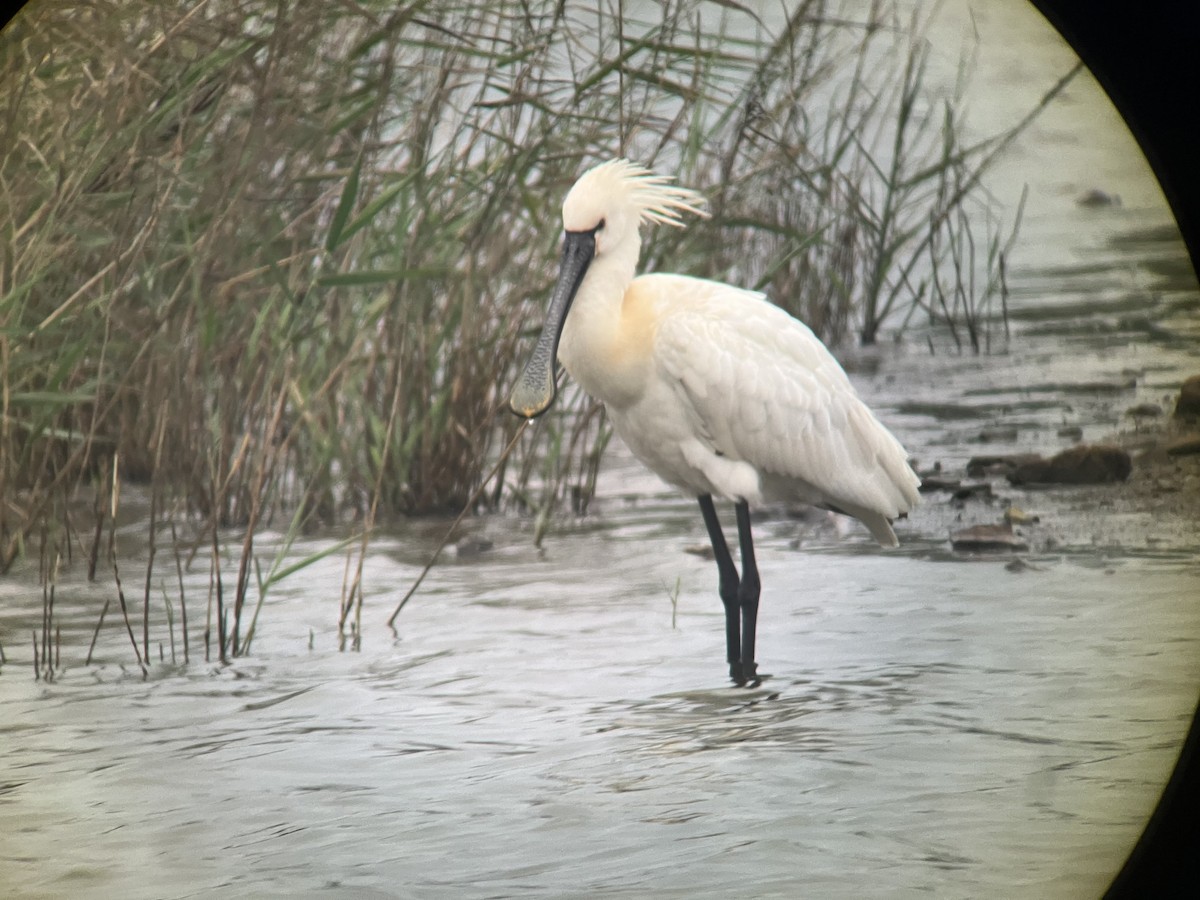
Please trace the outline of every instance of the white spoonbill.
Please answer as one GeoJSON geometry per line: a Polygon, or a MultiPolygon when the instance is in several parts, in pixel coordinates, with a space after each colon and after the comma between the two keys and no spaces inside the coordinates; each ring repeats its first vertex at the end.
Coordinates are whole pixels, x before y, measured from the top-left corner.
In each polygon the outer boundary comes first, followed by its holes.
{"type": "Polygon", "coordinates": [[[858,518],[882,546],[899,544],[889,521],[917,504],[919,482],[901,445],[862,402],[839,364],[809,328],[757,293],[714,281],[675,274],[634,275],[641,247],[639,227],[644,221],[681,226],[680,212],[701,214],[702,196],[629,161],[617,158],[585,171],[568,193],[561,209],[565,233],[560,272],[541,335],[509,402],[514,413],[529,418],[542,414],[555,399],[555,358],[591,396],[603,402],[616,432],[645,465],[669,483],[698,498],[719,571],[719,595],[724,605],[730,678],[739,685],[759,683],[754,645],[760,588],[750,524],[750,506],[773,501],[800,501],[858,518]],[[740,579],[712,504],[714,494],[735,503],[742,567],[740,579]]]}

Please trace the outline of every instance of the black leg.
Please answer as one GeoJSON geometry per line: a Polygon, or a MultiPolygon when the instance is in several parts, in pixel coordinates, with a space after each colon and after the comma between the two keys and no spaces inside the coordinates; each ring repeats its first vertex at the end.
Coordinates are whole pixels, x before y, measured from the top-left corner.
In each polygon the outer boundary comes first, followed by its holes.
{"type": "Polygon", "coordinates": [[[741,611],[741,666],[744,679],[753,683],[758,684],[757,666],[755,656],[756,624],[760,593],[760,581],[755,559],[748,503],[743,500],[736,503],[736,512],[742,568],[742,575],[738,592],[738,601],[741,611]]]}
{"type": "MultiPolygon", "coordinates": [[[[698,500],[713,549],[719,572],[719,592],[725,611],[726,624],[727,656],[732,681],[740,685],[746,682],[742,664],[742,644],[740,628],[741,610],[739,577],[731,556],[710,495],[700,495],[698,500]]],[[[755,573],[755,592],[757,597],[757,573],[755,573]]]]}

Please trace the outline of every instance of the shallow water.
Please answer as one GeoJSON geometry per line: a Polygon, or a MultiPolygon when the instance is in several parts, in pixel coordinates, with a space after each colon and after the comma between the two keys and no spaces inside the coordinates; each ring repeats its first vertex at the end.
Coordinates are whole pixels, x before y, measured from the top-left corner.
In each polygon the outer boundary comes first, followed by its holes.
{"type": "MultiPolygon", "coordinates": [[[[728,688],[714,564],[686,551],[707,543],[694,503],[675,496],[615,448],[587,519],[560,522],[537,551],[530,520],[486,518],[468,526],[493,549],[446,559],[403,612],[395,636],[383,624],[441,536],[444,523],[421,523],[376,537],[364,572],[367,597],[361,650],[345,651],[335,631],[345,558],[331,557],[279,585],[263,609],[252,656],[225,665],[204,661],[198,637],[208,573],[187,575],[192,661],[155,662],[143,679],[116,610],[110,610],[92,666],[82,664],[100,606],[115,593],[109,579],[89,586],[74,566],[60,579],[54,615],[62,630],[62,668],[52,683],[32,679],[30,629],[40,627],[41,592],[30,570],[0,582],[0,883],[4,896],[25,897],[520,897],[1097,897],[1111,880],[1153,809],[1191,717],[1200,680],[1200,540],[1187,516],[1112,503],[1103,489],[1031,491],[996,484],[1001,500],[957,506],[934,494],[899,530],[902,548],[884,553],[845,521],[767,510],[755,522],[764,595],[758,654],[770,678],[753,690],[728,688]],[[997,519],[1005,499],[1041,516],[1021,557],[954,554],[946,540],[951,529],[997,519]]],[[[946,333],[880,350],[848,359],[863,392],[920,461],[956,474],[975,453],[1051,452],[1071,443],[1057,433],[1069,425],[1093,441],[1131,425],[1126,409],[1163,398],[1200,367],[1198,297],[1177,241],[1161,236],[1166,214],[1116,164],[1041,172],[1026,251],[1014,269],[1010,344],[987,356],[957,355],[946,333]],[[1084,170],[1109,176],[1127,199],[1123,208],[1084,211],[1073,203],[1084,170]]],[[[140,612],[139,522],[127,532],[126,593],[140,612]]],[[[1038,139],[1086,153],[1068,127],[1049,119],[1038,139]]],[[[175,598],[174,561],[160,557],[154,584],[175,598]]],[[[154,610],[155,653],[171,659],[160,609],[154,610]]],[[[324,535],[293,549],[299,558],[341,536],[324,535]]],[[[262,534],[258,547],[265,560],[278,535],[262,534]]]]}
{"type": "MultiPolygon", "coordinates": [[[[155,666],[148,681],[128,665],[68,666],[57,683],[37,683],[10,664],[2,676],[4,765],[0,799],[3,880],[20,896],[193,897],[221,890],[243,896],[487,897],[492,896],[851,896],[886,883],[889,896],[1098,896],[1136,837],[1173,763],[1200,672],[1194,550],[1151,553],[1085,547],[1029,558],[1035,568],[1011,574],[1004,558],[956,561],[937,537],[910,533],[901,551],[879,554],[862,537],[808,536],[804,553],[791,546],[802,529],[785,517],[759,522],[760,566],[766,589],[759,656],[773,676],[753,691],[725,687],[721,619],[710,563],[682,552],[704,534],[689,506],[654,497],[628,506],[610,500],[601,526],[554,534],[543,555],[495,521],[486,526],[497,547],[477,560],[442,565],[400,618],[397,639],[373,624],[359,653],[338,653],[331,626],[342,576],[340,563],[325,563],[270,601],[255,656],[229,665],[155,666]]],[[[381,619],[417,571],[418,549],[400,535],[377,543],[368,568],[372,621],[381,619]]],[[[60,609],[65,630],[86,633],[95,616],[95,599],[60,609]]],[[[103,658],[128,658],[126,636],[107,628],[103,658]]]]}

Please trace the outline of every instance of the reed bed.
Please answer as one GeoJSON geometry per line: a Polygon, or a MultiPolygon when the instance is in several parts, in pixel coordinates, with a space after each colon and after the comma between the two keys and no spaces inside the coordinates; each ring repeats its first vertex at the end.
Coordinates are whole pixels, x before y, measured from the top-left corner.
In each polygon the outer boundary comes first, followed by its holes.
{"type": "Polygon", "coordinates": [[[210,658],[247,653],[264,599],[278,582],[332,552],[348,557],[339,627],[357,636],[363,604],[362,564],[373,528],[398,516],[517,509],[546,521],[563,504],[585,513],[609,434],[601,409],[576,390],[524,435],[501,409],[554,277],[558,200],[587,162],[626,153],[708,194],[715,218],[702,228],[649,234],[645,262],[764,288],[832,343],[898,336],[914,319],[941,322],[960,346],[987,347],[1016,223],[981,187],[980,177],[1015,131],[969,146],[960,136],[958,99],[926,97],[921,18],[902,22],[889,3],[796,2],[772,23],[738,3],[697,0],[592,5],[539,1],[279,4],[252,0],[178,3],[28,4],[0,40],[0,199],[0,572],[39,547],[48,606],[38,658],[50,654],[51,598],[62,552],[84,556],[90,578],[111,578],[138,665],[149,663],[151,620],[189,657],[183,569],[208,563],[211,574],[203,631],[210,658]],[[122,483],[149,498],[141,623],[124,588],[114,529],[122,483]],[[307,560],[287,555],[294,539],[322,523],[342,526],[350,536],[307,560]],[[179,585],[175,602],[152,587],[156,548],[179,585]],[[266,524],[286,534],[283,547],[264,560],[254,541],[266,524]]]}

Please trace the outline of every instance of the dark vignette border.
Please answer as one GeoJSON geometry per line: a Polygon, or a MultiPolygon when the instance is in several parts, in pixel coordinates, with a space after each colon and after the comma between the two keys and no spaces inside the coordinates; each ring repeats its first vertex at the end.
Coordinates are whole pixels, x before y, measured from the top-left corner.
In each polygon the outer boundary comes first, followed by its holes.
{"type": "MultiPolygon", "coordinates": [[[[1200,5],[1191,0],[1144,0],[1138,3],[1094,0],[1030,0],[1086,63],[1128,125],[1155,173],[1186,242],[1195,270],[1200,256],[1200,5]]],[[[1105,900],[1149,900],[1200,897],[1200,705],[1174,771],[1145,830],[1105,896],[1105,900]]]]}

